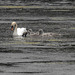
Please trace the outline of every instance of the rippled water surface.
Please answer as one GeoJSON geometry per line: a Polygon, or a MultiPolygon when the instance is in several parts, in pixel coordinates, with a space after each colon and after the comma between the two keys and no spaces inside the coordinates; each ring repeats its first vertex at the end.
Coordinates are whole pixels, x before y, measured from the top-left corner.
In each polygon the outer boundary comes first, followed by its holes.
{"type": "Polygon", "coordinates": [[[44,6],[46,8],[0,8],[0,75],[74,75],[75,73],[75,15],[75,10],[73,9],[57,9],[57,10],[53,8],[47,8],[44,6]],[[37,32],[40,28],[44,30],[44,32],[51,32],[61,34],[61,36],[51,37],[32,37],[20,38],[18,37],[16,38],[12,36],[12,32],[10,26],[12,21],[16,21],[18,25],[18,27],[26,27],[27,29],[31,29],[30,28],[35,32],[37,32]]]}

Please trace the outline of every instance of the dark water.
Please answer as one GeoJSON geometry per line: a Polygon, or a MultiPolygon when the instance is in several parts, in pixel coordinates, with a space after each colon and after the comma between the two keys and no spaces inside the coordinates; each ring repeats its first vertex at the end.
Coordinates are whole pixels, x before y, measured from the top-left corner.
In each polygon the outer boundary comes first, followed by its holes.
{"type": "Polygon", "coordinates": [[[5,8],[0,8],[0,75],[74,75],[75,73],[75,15],[75,10],[73,9],[60,9],[44,8],[45,6],[42,8],[5,8]],[[12,33],[10,27],[12,21],[16,21],[18,25],[18,27],[25,27],[28,29],[32,28],[34,32],[38,31],[41,27],[45,32],[52,32],[57,33],[62,35],[60,36],[54,37],[42,38],[36,37],[30,38],[32,37],[20,38],[16,38],[12,37],[12,33]]]}

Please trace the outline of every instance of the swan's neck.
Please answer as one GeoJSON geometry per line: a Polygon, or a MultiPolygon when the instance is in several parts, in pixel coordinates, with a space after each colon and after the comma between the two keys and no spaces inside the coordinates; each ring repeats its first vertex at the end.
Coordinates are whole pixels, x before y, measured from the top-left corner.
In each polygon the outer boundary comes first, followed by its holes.
{"type": "Polygon", "coordinates": [[[13,35],[17,35],[17,25],[16,23],[15,28],[13,34],[13,35]]]}

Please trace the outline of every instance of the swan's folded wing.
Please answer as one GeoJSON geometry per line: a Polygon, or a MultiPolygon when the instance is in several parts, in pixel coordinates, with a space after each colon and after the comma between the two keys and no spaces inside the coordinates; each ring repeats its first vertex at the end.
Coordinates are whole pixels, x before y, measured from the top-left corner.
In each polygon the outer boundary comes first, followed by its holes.
{"type": "Polygon", "coordinates": [[[26,28],[17,28],[17,34],[19,35],[23,35],[23,33],[27,32],[26,28]]]}
{"type": "Polygon", "coordinates": [[[23,33],[28,31],[25,29],[27,28],[21,28],[21,29],[23,33]]]}

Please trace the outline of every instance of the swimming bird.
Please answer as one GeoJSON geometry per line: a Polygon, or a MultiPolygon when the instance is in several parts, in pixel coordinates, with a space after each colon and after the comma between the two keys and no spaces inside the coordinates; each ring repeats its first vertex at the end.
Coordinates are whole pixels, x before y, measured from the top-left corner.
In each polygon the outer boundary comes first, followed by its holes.
{"type": "Polygon", "coordinates": [[[39,29],[38,34],[43,37],[51,37],[60,35],[60,34],[49,32],[44,32],[43,29],[39,29]]]}
{"type": "Polygon", "coordinates": [[[46,37],[51,36],[52,36],[51,33],[47,32],[48,33],[44,33],[43,29],[39,29],[38,34],[41,36],[45,37],[46,35],[46,37]]]}
{"type": "Polygon", "coordinates": [[[54,33],[48,32],[44,32],[43,29],[39,29],[39,31],[35,32],[32,31],[32,29],[30,29],[27,31],[27,35],[33,37],[41,37],[39,36],[46,37],[52,37],[50,36],[54,35],[54,33]]]}
{"type": "Polygon", "coordinates": [[[27,32],[28,35],[34,35],[35,33],[35,31],[34,33],[32,29],[29,29],[27,32]]]}
{"type": "Polygon", "coordinates": [[[47,36],[45,37],[52,36],[50,33],[44,33],[43,29],[39,29],[39,31],[35,32],[32,31],[32,29],[29,29],[27,33],[28,36],[34,37],[38,37],[43,36],[43,37],[47,36]]]}
{"type": "Polygon", "coordinates": [[[23,28],[17,28],[17,23],[16,22],[12,22],[11,25],[11,29],[13,32],[13,36],[25,36],[26,38],[27,32],[26,28],[21,27],[23,28]]]}
{"type": "Polygon", "coordinates": [[[27,32],[27,36],[32,37],[37,37],[38,35],[35,31],[34,33],[32,29],[29,29],[27,32]]]}

